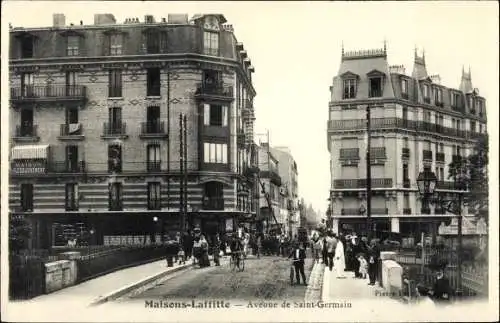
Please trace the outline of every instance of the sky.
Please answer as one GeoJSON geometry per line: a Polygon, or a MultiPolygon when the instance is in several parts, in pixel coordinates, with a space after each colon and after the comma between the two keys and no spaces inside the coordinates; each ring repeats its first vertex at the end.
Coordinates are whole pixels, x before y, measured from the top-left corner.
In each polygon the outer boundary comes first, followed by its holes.
{"type": "MultiPolygon", "coordinates": [[[[67,23],[79,24],[80,19],[86,24],[93,24],[93,13],[113,13],[119,23],[130,17],[139,17],[142,21],[145,14],[153,14],[157,20],[173,13],[187,13],[190,17],[197,13],[222,13],[233,27],[238,41],[243,42],[255,69],[253,80],[257,95],[254,101],[256,112],[256,133],[270,132],[270,143],[274,146],[289,146],[297,163],[299,174],[299,195],[324,214],[330,187],[329,157],[326,128],[328,117],[329,87],[339,68],[342,42],[346,50],[381,48],[386,40],[389,65],[404,65],[411,75],[414,48],[425,49],[428,74],[439,74],[444,85],[458,88],[463,65],[471,68],[473,85],[487,99],[488,120],[498,120],[498,40],[498,5],[495,1],[481,2],[339,2],[154,2],[83,2],[42,2],[2,1],[2,25],[10,23],[15,27],[52,26],[52,13],[65,13],[67,23]]],[[[498,138],[497,122],[489,122],[488,131],[494,138],[498,138]]],[[[497,178],[497,167],[492,166],[490,178],[497,178]]]]}

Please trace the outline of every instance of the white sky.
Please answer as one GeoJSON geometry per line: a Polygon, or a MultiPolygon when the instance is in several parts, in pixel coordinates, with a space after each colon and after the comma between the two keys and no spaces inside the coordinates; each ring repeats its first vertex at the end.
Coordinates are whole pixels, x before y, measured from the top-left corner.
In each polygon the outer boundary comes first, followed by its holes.
{"type": "MultiPolygon", "coordinates": [[[[15,27],[52,26],[52,13],[65,13],[67,25],[72,22],[77,25],[81,19],[86,24],[93,24],[93,13],[113,13],[119,23],[128,17],[139,17],[142,22],[144,14],[153,14],[157,20],[171,13],[188,13],[190,17],[196,13],[222,13],[234,28],[238,41],[243,42],[255,68],[254,83],[257,93],[255,101],[256,113],[256,132],[263,132],[269,128],[272,146],[289,146],[298,164],[300,194],[317,209],[325,212],[330,184],[329,159],[326,142],[326,125],[328,117],[329,86],[339,67],[342,40],[346,50],[382,48],[384,39],[387,39],[389,65],[404,64],[408,74],[412,71],[414,47],[425,48],[428,73],[441,75],[443,85],[459,87],[462,65],[471,66],[473,86],[478,88],[487,101],[489,123],[488,130],[494,139],[498,138],[498,68],[498,5],[494,2],[361,2],[350,3],[312,2],[154,2],[37,2],[10,1],[2,3],[2,26],[10,22],[15,27]]],[[[497,178],[497,167],[491,167],[491,178],[497,178]]],[[[495,139],[492,149],[498,145],[495,139]]]]}

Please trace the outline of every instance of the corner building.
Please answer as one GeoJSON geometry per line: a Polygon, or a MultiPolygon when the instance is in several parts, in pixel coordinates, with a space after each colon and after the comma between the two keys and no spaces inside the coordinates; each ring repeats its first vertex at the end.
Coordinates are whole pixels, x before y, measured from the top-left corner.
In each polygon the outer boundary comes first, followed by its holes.
{"type": "Polygon", "coordinates": [[[10,30],[10,137],[11,141],[9,201],[11,214],[23,215],[32,222],[36,238],[32,243],[33,248],[45,248],[68,238],[68,230],[79,238],[94,244],[118,243],[125,236],[133,240],[150,233],[152,239],[159,235],[180,230],[180,216],[181,202],[187,199],[187,222],[190,228],[198,224],[208,234],[232,229],[240,218],[255,216],[258,200],[254,199],[252,177],[245,175],[250,163],[254,120],[252,75],[254,69],[242,43],[238,41],[223,15],[197,15],[190,19],[184,14],[169,15],[157,22],[153,16],[146,16],[143,21],[131,17],[118,24],[112,14],[95,14],[94,25],[67,25],[63,14],[55,14],[53,27],[39,28],[14,28],[10,30]],[[179,121],[181,113],[186,116],[186,143],[187,194],[181,197],[181,126],[179,121]],[[62,229],[76,225],[79,229],[62,229]]]}
{"type": "MultiPolygon", "coordinates": [[[[424,54],[420,56],[415,49],[414,65],[412,75],[407,75],[403,66],[389,66],[387,59],[385,44],[383,49],[364,50],[348,52],[342,51],[342,59],[338,74],[333,78],[327,134],[330,155],[331,187],[330,191],[332,224],[335,231],[347,231],[366,232],[366,192],[367,106],[370,106],[371,142],[371,181],[372,185],[371,214],[376,230],[398,232],[404,237],[419,237],[422,232],[429,234],[436,233],[437,228],[444,219],[452,215],[437,206],[422,205],[416,182],[419,173],[427,169],[433,171],[438,178],[436,190],[446,195],[461,191],[448,177],[449,165],[454,159],[467,157],[478,137],[486,135],[486,117],[485,100],[472,85],[471,73],[463,71],[459,89],[443,86],[438,75],[428,75],[424,54]]],[[[466,207],[462,214],[469,214],[466,207]]]]}

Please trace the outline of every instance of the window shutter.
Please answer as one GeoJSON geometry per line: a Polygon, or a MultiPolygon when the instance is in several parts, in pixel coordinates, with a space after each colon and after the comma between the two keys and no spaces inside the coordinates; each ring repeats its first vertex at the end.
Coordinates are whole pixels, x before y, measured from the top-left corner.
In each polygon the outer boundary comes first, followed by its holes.
{"type": "Polygon", "coordinates": [[[210,105],[208,104],[204,104],[204,125],[210,125],[210,105]]]}
{"type": "Polygon", "coordinates": [[[227,126],[228,124],[228,107],[226,106],[222,106],[222,126],[227,126]]]}

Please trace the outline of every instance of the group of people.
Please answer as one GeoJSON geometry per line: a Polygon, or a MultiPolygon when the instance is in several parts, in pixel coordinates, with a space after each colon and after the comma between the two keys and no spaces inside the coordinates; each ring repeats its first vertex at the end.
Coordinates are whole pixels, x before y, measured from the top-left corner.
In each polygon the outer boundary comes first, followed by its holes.
{"type": "Polygon", "coordinates": [[[313,246],[314,254],[317,263],[321,258],[323,264],[327,265],[331,272],[335,268],[336,278],[346,278],[345,271],[354,271],[354,278],[360,278],[364,279],[369,278],[369,285],[375,285],[377,278],[378,265],[380,254],[380,250],[377,239],[373,239],[369,242],[367,237],[358,237],[354,231],[348,235],[341,234],[337,235],[328,230],[324,235],[317,232],[311,238],[313,246]]]}

